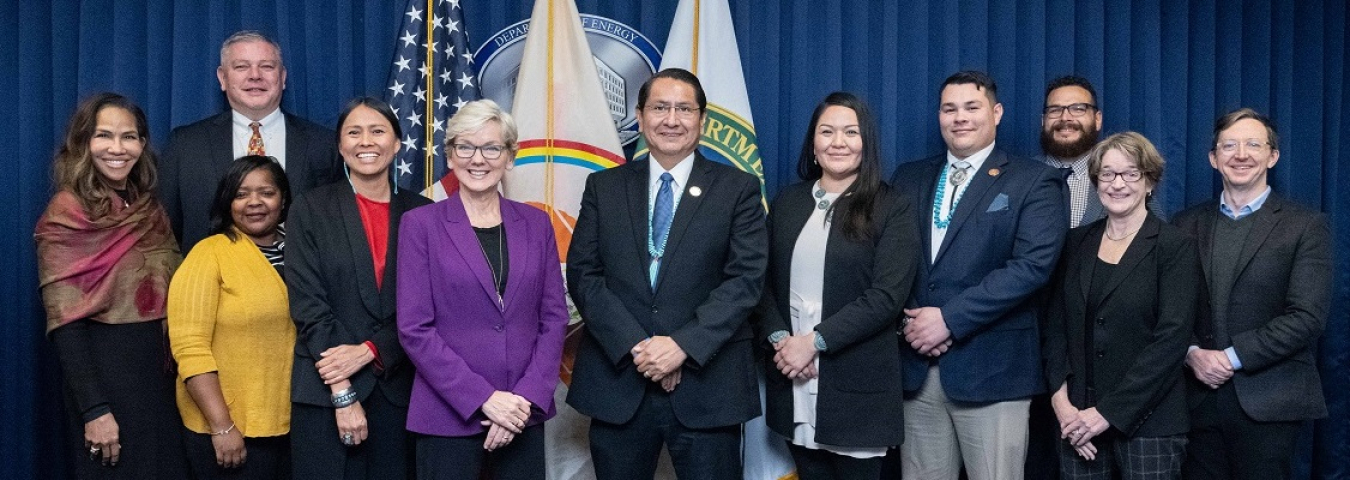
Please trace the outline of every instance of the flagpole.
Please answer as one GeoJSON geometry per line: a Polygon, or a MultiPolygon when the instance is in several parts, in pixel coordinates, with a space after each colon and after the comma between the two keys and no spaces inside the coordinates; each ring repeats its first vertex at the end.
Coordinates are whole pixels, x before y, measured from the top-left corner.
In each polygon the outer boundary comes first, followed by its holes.
{"type": "Polygon", "coordinates": [[[551,222],[555,215],[554,208],[554,156],[555,138],[554,117],[556,113],[555,109],[553,81],[554,77],[554,46],[553,42],[554,34],[554,0],[548,0],[547,20],[546,77],[548,79],[546,91],[546,109],[548,113],[545,117],[545,144],[544,167],[545,172],[544,187],[544,203],[551,222]]]}
{"type": "Polygon", "coordinates": [[[433,148],[436,148],[433,127],[435,120],[433,103],[429,100],[433,97],[434,79],[434,27],[434,0],[427,0],[425,57],[426,61],[424,77],[427,99],[425,106],[424,117],[426,121],[424,125],[424,188],[430,188],[433,184],[433,176],[435,169],[433,148]]]}
{"type": "Polygon", "coordinates": [[[700,49],[699,47],[700,33],[700,24],[701,5],[699,0],[694,0],[693,13],[693,30],[691,54],[691,65],[690,72],[697,76],[699,62],[698,58],[700,49]]]}

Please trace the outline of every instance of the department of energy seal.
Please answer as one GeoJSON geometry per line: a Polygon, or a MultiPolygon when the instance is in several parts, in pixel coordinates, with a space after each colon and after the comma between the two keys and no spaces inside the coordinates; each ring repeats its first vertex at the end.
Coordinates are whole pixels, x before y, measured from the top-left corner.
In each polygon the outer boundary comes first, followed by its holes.
{"type": "MultiPolygon", "coordinates": [[[[614,20],[590,14],[581,14],[581,23],[594,59],[601,86],[622,144],[626,145],[638,139],[636,102],[639,87],[655,73],[660,63],[660,52],[651,41],[635,29],[614,20]]],[[[474,54],[474,64],[479,66],[478,78],[482,97],[494,100],[505,110],[511,111],[516,87],[516,80],[524,49],[524,40],[529,28],[529,19],[525,19],[501,30],[488,39],[474,54]]]]}

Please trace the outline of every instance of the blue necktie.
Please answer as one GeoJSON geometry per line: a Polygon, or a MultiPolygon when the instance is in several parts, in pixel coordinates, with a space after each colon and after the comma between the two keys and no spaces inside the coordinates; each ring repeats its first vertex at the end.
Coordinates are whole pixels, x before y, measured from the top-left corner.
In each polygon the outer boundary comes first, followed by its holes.
{"type": "Polygon", "coordinates": [[[656,281],[660,257],[663,256],[673,213],[673,197],[672,186],[673,178],[669,172],[660,175],[661,184],[657,193],[652,213],[652,222],[650,243],[653,260],[649,273],[651,283],[654,289],[656,281]]]}

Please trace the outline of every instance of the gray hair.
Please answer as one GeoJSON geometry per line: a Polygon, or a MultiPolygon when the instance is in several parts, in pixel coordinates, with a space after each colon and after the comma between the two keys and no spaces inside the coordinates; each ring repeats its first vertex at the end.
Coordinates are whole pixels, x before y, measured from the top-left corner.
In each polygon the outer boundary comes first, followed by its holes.
{"type": "Polygon", "coordinates": [[[251,42],[265,42],[272,46],[277,55],[279,66],[284,66],[284,62],[282,59],[282,51],[280,45],[259,31],[253,30],[241,30],[231,35],[222,43],[220,53],[220,62],[221,66],[225,66],[227,53],[231,46],[238,43],[251,42]]]}
{"type": "Polygon", "coordinates": [[[513,152],[518,149],[518,130],[513,118],[510,114],[501,109],[497,103],[489,99],[481,99],[464,104],[448,122],[445,140],[445,146],[450,146],[459,135],[478,131],[489,122],[496,122],[500,127],[501,140],[506,147],[513,152]]]}

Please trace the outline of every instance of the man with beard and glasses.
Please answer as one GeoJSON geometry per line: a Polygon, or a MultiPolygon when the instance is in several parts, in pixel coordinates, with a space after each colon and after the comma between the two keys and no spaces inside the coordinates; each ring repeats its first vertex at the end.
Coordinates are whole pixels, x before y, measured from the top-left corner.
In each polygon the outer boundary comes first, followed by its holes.
{"type": "MultiPolygon", "coordinates": [[[[1060,168],[1068,185],[1070,214],[1069,222],[1071,228],[1097,220],[1105,215],[1088,172],[1088,152],[1099,142],[1102,115],[1093,85],[1085,77],[1070,75],[1054,79],[1047,86],[1040,141],[1044,155],[1041,160],[1051,167],[1060,168]]],[[[1156,191],[1148,200],[1147,209],[1156,216],[1163,218],[1156,191]]]]}
{"type": "Polygon", "coordinates": [[[1104,213],[1089,177],[1087,153],[1095,146],[1099,138],[1102,114],[1097,104],[1095,90],[1087,79],[1079,76],[1063,76],[1052,80],[1047,87],[1040,142],[1044,152],[1043,163],[1062,170],[1069,188],[1070,228],[1099,219],[1104,213]]]}

